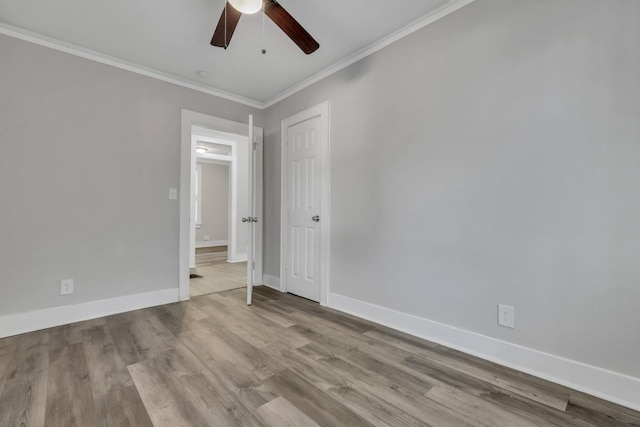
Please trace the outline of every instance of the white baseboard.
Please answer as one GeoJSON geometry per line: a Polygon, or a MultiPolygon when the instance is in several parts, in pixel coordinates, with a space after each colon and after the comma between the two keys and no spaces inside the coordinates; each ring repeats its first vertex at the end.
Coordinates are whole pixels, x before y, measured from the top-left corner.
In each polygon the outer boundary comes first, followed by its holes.
{"type": "Polygon", "coordinates": [[[247,254],[239,254],[234,257],[228,257],[230,258],[226,261],[230,263],[247,262],[248,260],[247,254]]]}
{"type": "Polygon", "coordinates": [[[196,244],[196,248],[215,247],[224,246],[228,246],[228,240],[215,240],[213,241],[196,241],[195,246],[196,244]]]}
{"type": "Polygon", "coordinates": [[[277,277],[265,274],[263,274],[263,285],[274,289],[279,291],[281,290],[280,285],[280,279],[277,277]]]}
{"type": "Polygon", "coordinates": [[[636,410],[640,410],[640,378],[633,377],[507,342],[419,317],[372,304],[330,292],[328,303],[330,307],[410,334],[532,375],[603,399],[636,410]]]}
{"type": "Polygon", "coordinates": [[[176,302],[179,300],[179,288],[172,288],[159,291],[150,292],[82,303],[2,316],[0,318],[0,338],[67,324],[140,309],[176,302]]]}

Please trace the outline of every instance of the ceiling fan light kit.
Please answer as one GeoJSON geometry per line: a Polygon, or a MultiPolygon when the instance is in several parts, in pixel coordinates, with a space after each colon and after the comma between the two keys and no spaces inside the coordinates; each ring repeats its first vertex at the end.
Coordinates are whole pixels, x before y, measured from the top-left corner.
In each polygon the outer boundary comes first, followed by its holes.
{"type": "Polygon", "coordinates": [[[229,0],[229,3],[237,10],[242,13],[247,14],[253,14],[258,12],[262,7],[262,0],[229,0]]]}
{"type": "Polygon", "coordinates": [[[227,49],[237,25],[243,13],[256,13],[264,6],[264,14],[272,20],[305,54],[310,54],[316,51],[319,47],[319,43],[275,0],[228,0],[223,11],[211,40],[211,45],[227,49]],[[250,12],[242,12],[246,10],[250,12]]]}

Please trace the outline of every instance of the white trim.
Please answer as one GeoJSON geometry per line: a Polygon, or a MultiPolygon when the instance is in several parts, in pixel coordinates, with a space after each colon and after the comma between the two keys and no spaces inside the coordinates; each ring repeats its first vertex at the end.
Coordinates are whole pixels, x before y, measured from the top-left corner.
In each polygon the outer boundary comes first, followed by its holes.
{"type": "Polygon", "coordinates": [[[246,262],[248,261],[247,254],[238,254],[235,258],[231,259],[232,258],[228,258],[227,262],[230,263],[235,263],[246,262]]]}
{"type": "Polygon", "coordinates": [[[115,57],[52,38],[4,23],[0,23],[0,33],[12,37],[96,62],[111,66],[138,74],[214,96],[241,104],[260,109],[264,108],[264,103],[235,94],[225,91],[201,85],[195,82],[191,81],[115,57]]]}
{"type": "Polygon", "coordinates": [[[423,318],[390,309],[337,294],[330,293],[330,307],[392,328],[499,364],[594,396],[636,410],[640,410],[640,378],[633,377],[504,341],[423,318]]]}
{"type": "Polygon", "coordinates": [[[452,0],[442,6],[389,35],[384,37],[365,48],[349,56],[326,68],[322,71],[263,102],[221,90],[212,88],[149,68],[98,52],[9,25],[5,23],[0,23],[0,33],[9,36],[111,66],[163,81],[259,109],[265,109],[319,81],[378,51],[471,3],[476,0],[452,0]]]}
{"type": "Polygon", "coordinates": [[[233,161],[233,156],[217,154],[198,153],[196,156],[198,162],[207,162],[226,165],[233,161]]]}
{"type": "Polygon", "coordinates": [[[253,223],[254,242],[253,263],[254,284],[261,284],[263,280],[263,258],[262,254],[263,250],[264,234],[264,142],[262,138],[262,134],[254,131],[254,139],[253,144],[254,152],[253,157],[254,161],[253,194],[254,199],[253,204],[254,216],[258,218],[258,222],[253,223]]]}
{"type": "Polygon", "coordinates": [[[386,36],[357,52],[349,56],[326,68],[322,71],[295,85],[262,103],[262,109],[267,108],[277,103],[335,73],[378,51],[444,17],[471,3],[476,0],[451,0],[435,10],[430,12],[417,20],[386,36]]]}
{"type": "Polygon", "coordinates": [[[0,338],[87,320],[135,310],[178,302],[179,292],[177,288],[163,290],[124,296],[106,299],[27,312],[7,315],[0,317],[0,338]]]}
{"type": "Polygon", "coordinates": [[[230,143],[233,159],[229,165],[229,190],[228,213],[228,229],[227,234],[229,238],[228,259],[232,260],[237,258],[238,241],[237,236],[238,218],[237,214],[238,206],[238,145],[244,143],[248,144],[247,137],[242,140],[237,142],[233,141],[230,143]]]}
{"type": "Polygon", "coordinates": [[[204,164],[212,164],[226,166],[230,166],[232,162],[233,161],[225,160],[219,160],[203,158],[198,155],[197,158],[197,163],[204,164]]]}
{"type": "Polygon", "coordinates": [[[280,283],[280,279],[277,277],[265,274],[263,276],[263,285],[272,288],[276,290],[281,291],[280,283]]]}
{"type": "Polygon", "coordinates": [[[219,247],[220,246],[228,246],[228,240],[214,240],[212,241],[196,241],[196,248],[219,247]]]}
{"type": "Polygon", "coordinates": [[[287,235],[288,223],[288,195],[287,146],[287,128],[296,124],[319,116],[322,123],[323,134],[320,142],[321,148],[321,189],[320,202],[321,206],[320,237],[321,241],[320,256],[320,304],[324,306],[328,305],[328,296],[330,288],[329,278],[330,218],[330,102],[326,101],[281,121],[281,221],[280,240],[281,244],[280,279],[280,291],[287,292],[285,264],[287,259],[288,243],[287,235]]]}
{"type": "MultiPolygon", "coordinates": [[[[196,162],[196,172],[195,177],[196,181],[194,197],[195,209],[195,223],[196,221],[195,229],[202,229],[202,169],[202,165],[196,162]]],[[[192,264],[193,266],[195,263],[195,258],[192,264]]],[[[195,241],[195,233],[194,235],[194,243],[195,241]]]]}

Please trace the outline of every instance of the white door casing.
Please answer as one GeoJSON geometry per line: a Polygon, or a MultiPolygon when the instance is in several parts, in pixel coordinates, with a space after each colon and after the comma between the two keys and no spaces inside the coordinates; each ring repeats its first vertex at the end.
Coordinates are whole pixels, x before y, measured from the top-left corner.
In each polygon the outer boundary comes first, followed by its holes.
{"type": "Polygon", "coordinates": [[[281,290],[319,302],[323,305],[327,305],[328,285],[329,202],[328,151],[328,102],[319,105],[282,121],[282,181],[281,276],[281,290]]]}

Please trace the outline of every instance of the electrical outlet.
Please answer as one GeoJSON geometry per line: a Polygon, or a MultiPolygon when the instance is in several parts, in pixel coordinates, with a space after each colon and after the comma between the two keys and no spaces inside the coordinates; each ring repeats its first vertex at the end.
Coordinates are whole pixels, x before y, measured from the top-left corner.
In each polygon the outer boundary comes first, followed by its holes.
{"type": "Polygon", "coordinates": [[[60,295],[66,295],[73,294],[74,284],[74,280],[72,279],[62,279],[60,283],[60,295]]]}
{"type": "Polygon", "coordinates": [[[515,328],[515,312],[514,307],[500,304],[498,306],[498,325],[510,328],[515,328]]]}

